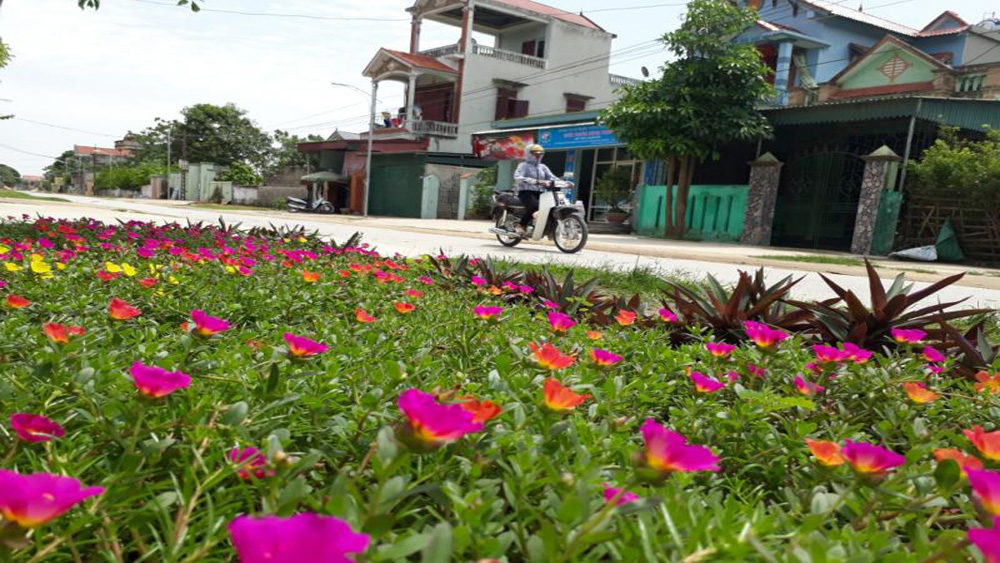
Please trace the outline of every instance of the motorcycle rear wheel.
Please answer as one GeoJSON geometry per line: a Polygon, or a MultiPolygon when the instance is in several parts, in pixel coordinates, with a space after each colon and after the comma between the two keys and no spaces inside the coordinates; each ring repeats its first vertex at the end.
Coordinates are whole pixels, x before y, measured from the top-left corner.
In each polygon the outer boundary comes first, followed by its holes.
{"type": "Polygon", "coordinates": [[[576,215],[571,215],[557,222],[553,236],[553,241],[559,250],[570,255],[583,249],[586,244],[588,237],[588,229],[586,224],[580,216],[576,215]]]}
{"type": "MultiPolygon", "coordinates": [[[[521,237],[515,235],[505,236],[498,234],[495,236],[501,244],[506,247],[515,247],[522,241],[521,237]]],[[[504,215],[502,215],[496,219],[496,228],[506,230],[506,223],[504,215]]]]}

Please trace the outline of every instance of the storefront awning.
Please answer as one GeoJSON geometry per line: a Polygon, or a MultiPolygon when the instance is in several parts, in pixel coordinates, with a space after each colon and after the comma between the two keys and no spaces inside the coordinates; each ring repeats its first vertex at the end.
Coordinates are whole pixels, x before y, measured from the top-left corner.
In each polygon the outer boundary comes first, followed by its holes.
{"type": "Polygon", "coordinates": [[[798,106],[767,109],[762,110],[774,126],[799,125],[840,122],[851,122],[882,119],[907,118],[912,117],[945,125],[955,126],[968,130],[985,131],[987,127],[1000,129],[1000,100],[993,100],[908,96],[891,97],[826,103],[809,106],[798,106]]]}

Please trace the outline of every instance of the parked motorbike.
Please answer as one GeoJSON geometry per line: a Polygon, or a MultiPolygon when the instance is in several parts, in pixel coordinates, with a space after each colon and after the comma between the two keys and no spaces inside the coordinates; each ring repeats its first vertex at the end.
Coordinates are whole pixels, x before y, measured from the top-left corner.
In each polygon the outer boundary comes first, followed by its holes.
{"type": "Polygon", "coordinates": [[[571,254],[581,251],[587,242],[588,230],[581,207],[569,203],[562,190],[575,186],[571,181],[557,180],[545,187],[539,196],[539,210],[534,215],[532,222],[523,234],[516,231],[516,227],[520,222],[526,210],[519,198],[511,192],[502,192],[494,195],[493,201],[492,216],[495,220],[495,227],[488,229],[491,233],[495,234],[499,242],[506,247],[514,247],[524,240],[540,241],[544,237],[549,237],[560,251],[571,254]]]}
{"type": "Polygon", "coordinates": [[[311,204],[305,199],[293,197],[286,197],[286,203],[288,211],[295,213],[300,212],[325,213],[334,213],[335,209],[333,204],[321,196],[317,196],[311,204]]]}

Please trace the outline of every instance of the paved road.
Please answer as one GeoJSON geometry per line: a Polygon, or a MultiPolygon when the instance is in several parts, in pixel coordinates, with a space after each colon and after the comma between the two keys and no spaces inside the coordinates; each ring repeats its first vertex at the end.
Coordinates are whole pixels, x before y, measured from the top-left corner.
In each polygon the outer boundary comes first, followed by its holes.
{"type": "MultiPolygon", "coordinates": [[[[442,234],[407,230],[395,219],[388,228],[372,226],[372,220],[364,220],[364,226],[350,224],[363,222],[316,215],[297,215],[273,211],[250,213],[198,208],[166,202],[93,198],[60,195],[71,203],[58,203],[28,200],[0,200],[0,216],[38,213],[59,218],[79,218],[88,217],[106,221],[134,219],[164,222],[189,220],[215,223],[221,217],[228,223],[242,223],[245,227],[276,225],[301,225],[342,242],[358,230],[363,232],[365,241],[375,246],[384,254],[400,254],[412,256],[442,251],[450,255],[464,254],[495,257],[528,262],[601,267],[622,270],[645,268],[662,274],[683,275],[698,278],[710,273],[724,282],[736,281],[739,269],[748,270],[747,266],[691,259],[666,258],[642,254],[642,248],[636,247],[634,252],[621,251],[615,252],[586,249],[577,255],[563,255],[552,244],[524,245],[511,249],[503,247],[493,239],[478,238],[461,232],[442,234]]],[[[1000,290],[975,287],[953,286],[936,295],[943,301],[956,301],[967,297],[966,306],[1000,309],[1000,290]]],[[[794,296],[801,299],[823,299],[831,296],[831,292],[816,273],[786,268],[768,268],[767,279],[775,280],[791,275],[806,275],[796,289],[794,296]]],[[[866,299],[868,294],[867,280],[859,276],[830,273],[829,278],[866,299]]],[[[420,221],[413,220],[411,227],[419,226],[420,221]]],[[[928,285],[915,281],[917,287],[928,285]]]]}

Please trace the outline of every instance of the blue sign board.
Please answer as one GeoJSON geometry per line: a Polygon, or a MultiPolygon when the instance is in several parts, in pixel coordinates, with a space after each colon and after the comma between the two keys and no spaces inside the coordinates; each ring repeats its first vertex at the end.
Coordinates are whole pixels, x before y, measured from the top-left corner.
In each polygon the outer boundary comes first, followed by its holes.
{"type": "Polygon", "coordinates": [[[539,130],[539,144],[548,149],[570,149],[596,147],[613,146],[621,144],[613,131],[604,127],[593,125],[586,125],[543,130],[539,130]]]}

